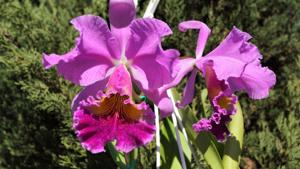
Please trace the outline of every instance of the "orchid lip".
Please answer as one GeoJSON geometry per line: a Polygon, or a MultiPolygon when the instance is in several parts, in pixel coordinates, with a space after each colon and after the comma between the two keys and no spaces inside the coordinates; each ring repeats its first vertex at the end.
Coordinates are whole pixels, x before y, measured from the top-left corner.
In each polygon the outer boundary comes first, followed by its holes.
{"type": "Polygon", "coordinates": [[[120,120],[124,120],[128,122],[132,122],[137,121],[142,118],[142,109],[146,109],[145,104],[141,105],[136,105],[131,103],[131,101],[130,97],[126,94],[122,95],[118,93],[109,93],[103,94],[101,91],[97,93],[101,93],[101,95],[97,95],[96,98],[92,96],[90,96],[85,100],[81,101],[78,109],[82,109],[96,116],[101,118],[105,118],[112,117],[116,115],[120,120]]]}

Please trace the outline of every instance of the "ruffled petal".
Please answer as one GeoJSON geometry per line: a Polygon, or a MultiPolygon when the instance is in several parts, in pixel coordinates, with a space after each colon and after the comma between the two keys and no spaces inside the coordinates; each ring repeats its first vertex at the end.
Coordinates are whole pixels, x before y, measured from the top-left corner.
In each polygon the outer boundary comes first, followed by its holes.
{"type": "Polygon", "coordinates": [[[197,71],[198,70],[194,69],[191,74],[190,77],[189,77],[183,92],[182,98],[180,103],[176,104],[178,108],[184,108],[184,107],[192,102],[194,95],[195,87],[195,83],[197,72],[197,71]]]}
{"type": "Polygon", "coordinates": [[[150,142],[153,138],[155,132],[154,117],[155,117],[153,112],[148,108],[144,113],[144,117],[148,118],[147,119],[147,120],[134,123],[125,123],[121,121],[119,121],[118,128],[116,135],[117,142],[116,147],[117,150],[127,153],[133,150],[134,148],[145,145],[150,142]]]}
{"type": "Polygon", "coordinates": [[[205,69],[204,65],[210,62],[212,62],[214,70],[217,76],[218,80],[226,80],[230,77],[240,77],[246,65],[251,62],[262,57],[258,50],[256,46],[247,41],[251,39],[251,37],[249,34],[241,31],[235,27],[234,27],[227,37],[223,40],[221,44],[211,52],[204,57],[199,59],[196,64],[198,68],[204,73],[205,69]]]}
{"type": "Polygon", "coordinates": [[[229,135],[230,137],[230,133],[226,125],[232,119],[228,116],[221,116],[220,114],[216,113],[215,112],[212,116],[216,117],[214,118],[219,120],[217,125],[216,121],[210,119],[206,119],[204,118],[198,121],[197,123],[193,124],[193,128],[196,132],[207,131],[211,132],[216,138],[220,142],[225,140],[229,135]]]}
{"type": "Polygon", "coordinates": [[[105,78],[107,72],[113,65],[114,59],[119,59],[121,50],[117,39],[113,37],[107,26],[106,22],[101,18],[97,16],[87,15],[83,15],[85,16],[80,16],[72,20],[71,22],[74,26],[80,33],[80,37],[76,41],[76,45],[74,49],[67,53],[63,55],[58,55],[54,54],[48,55],[44,54],[43,61],[45,68],[49,68],[53,66],[57,65],[58,70],[59,74],[63,75],[67,79],[74,83],[82,86],[86,86],[91,84],[97,81],[105,78]]]}
{"type": "Polygon", "coordinates": [[[230,116],[235,114],[236,112],[235,104],[237,103],[237,97],[234,95],[229,91],[223,91],[225,92],[221,92],[215,97],[214,98],[212,102],[214,110],[214,112],[211,116],[210,118],[203,118],[193,125],[193,129],[197,132],[205,131],[209,131],[215,136],[218,141],[223,141],[228,137],[230,136],[230,133],[227,127],[228,122],[232,121],[230,116]]]}
{"type": "Polygon", "coordinates": [[[267,68],[263,68],[260,64],[260,60],[262,56],[256,46],[247,41],[251,40],[251,36],[248,33],[240,31],[240,30],[234,27],[230,33],[217,48],[204,57],[199,59],[196,64],[205,76],[205,72],[207,65],[212,65],[214,71],[219,81],[224,80],[227,85],[234,91],[240,91],[242,90],[247,92],[250,98],[257,99],[261,99],[267,97],[269,93],[270,88],[275,85],[276,80],[276,76],[272,71],[267,68]]]}
{"type": "Polygon", "coordinates": [[[235,91],[246,91],[250,98],[255,99],[259,99],[266,98],[269,94],[269,92],[270,88],[274,86],[276,82],[276,76],[273,71],[272,71],[266,67],[261,67],[260,61],[256,59],[256,61],[251,63],[247,65],[241,77],[237,78],[229,78],[228,81],[230,85],[230,88],[235,91]]]}
{"type": "Polygon", "coordinates": [[[144,102],[137,106],[143,113],[143,118],[137,121],[130,121],[123,119],[121,115],[117,113],[111,115],[104,114],[105,112],[93,112],[93,110],[101,110],[103,109],[98,109],[92,106],[98,106],[99,102],[91,97],[87,97],[86,101],[81,102],[80,107],[78,107],[73,116],[73,127],[75,130],[77,136],[81,142],[82,146],[93,153],[97,153],[105,151],[104,147],[106,143],[111,141],[116,140],[117,142],[116,146],[117,150],[127,153],[136,148],[140,146],[145,145],[150,142],[153,138],[155,130],[154,118],[154,114],[148,106],[144,102]],[[106,115],[106,117],[99,116],[95,113],[106,115]]]}
{"type": "Polygon", "coordinates": [[[121,120],[119,120],[117,115],[107,118],[101,118],[93,115],[84,110],[80,109],[74,112],[73,121],[73,128],[75,129],[77,137],[79,138],[83,147],[89,151],[93,153],[105,152],[104,146],[110,141],[117,140],[116,148],[120,151],[127,153],[136,148],[140,146],[145,145],[150,142],[153,138],[155,130],[154,119],[153,112],[148,108],[144,115],[149,119],[135,122],[128,122],[121,120]]]}
{"type": "Polygon", "coordinates": [[[104,148],[105,144],[115,139],[116,128],[117,126],[117,121],[116,117],[106,119],[95,116],[87,112],[82,109],[78,109],[78,110],[74,112],[73,119],[73,128],[75,129],[77,137],[78,137],[83,147],[93,153],[105,152],[104,148]]]}
{"type": "Polygon", "coordinates": [[[107,82],[100,83],[98,82],[88,87],[77,96],[73,104],[73,126],[76,132],[77,137],[80,139],[82,146],[93,153],[103,152],[105,144],[110,141],[115,140],[117,141],[116,147],[117,149],[126,153],[139,146],[144,145],[151,141],[155,131],[154,118],[154,114],[145,102],[138,104],[134,104],[131,97],[132,88],[132,84],[129,72],[124,65],[119,65],[113,72],[107,82]]]}
{"type": "Polygon", "coordinates": [[[126,51],[126,56],[128,60],[131,60],[139,57],[146,56],[153,57],[154,60],[157,56],[157,52],[162,51],[161,44],[161,38],[168,35],[172,34],[172,32],[169,26],[164,22],[157,19],[151,18],[145,18],[143,19],[138,19],[134,20],[130,26],[131,32],[131,36],[130,36],[126,51]]]}
{"type": "Polygon", "coordinates": [[[261,59],[262,57],[257,47],[253,44],[247,41],[251,40],[251,36],[247,33],[240,30],[235,27],[233,27],[233,28],[226,38],[222,41],[220,45],[204,57],[228,57],[236,59],[246,63],[249,63],[257,59],[261,59]]]}
{"type": "Polygon", "coordinates": [[[227,79],[230,77],[240,77],[242,74],[246,65],[246,63],[236,59],[228,57],[201,57],[196,63],[197,68],[199,68],[202,72],[204,77],[205,75],[206,68],[209,64],[210,67],[211,65],[216,75],[218,80],[225,80],[227,83],[227,79]]]}
{"type": "Polygon", "coordinates": [[[206,85],[208,90],[208,95],[214,111],[210,118],[204,118],[200,120],[200,121],[193,125],[193,127],[196,132],[205,131],[209,131],[216,136],[218,141],[224,141],[230,134],[226,126],[227,123],[231,120],[230,116],[235,114],[236,112],[235,104],[237,103],[237,97],[233,93],[233,92],[225,82],[224,80],[221,81],[217,79],[217,76],[213,68],[212,63],[206,63],[204,73],[206,85]]]}
{"type": "Polygon", "coordinates": [[[196,51],[196,58],[200,58],[202,56],[205,46],[206,43],[211,31],[207,25],[202,22],[194,20],[189,21],[181,22],[179,25],[179,30],[183,32],[184,32],[188,29],[200,29],[200,31],[198,37],[196,51]]]}
{"type": "Polygon", "coordinates": [[[71,107],[72,112],[74,112],[77,108],[79,105],[80,101],[81,101],[89,97],[89,96],[98,97],[102,97],[100,96],[96,96],[102,93],[98,93],[98,91],[103,91],[105,89],[108,79],[109,78],[106,78],[91,85],[87,86],[79,93],[75,96],[72,102],[71,107]]]}

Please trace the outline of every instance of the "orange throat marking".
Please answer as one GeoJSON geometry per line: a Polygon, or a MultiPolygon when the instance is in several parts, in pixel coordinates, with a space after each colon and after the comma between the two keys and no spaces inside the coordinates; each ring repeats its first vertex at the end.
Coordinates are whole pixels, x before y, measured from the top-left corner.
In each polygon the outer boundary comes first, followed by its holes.
{"type": "Polygon", "coordinates": [[[96,115],[104,118],[110,116],[117,114],[119,115],[119,118],[129,121],[138,121],[142,116],[142,110],[139,110],[135,104],[129,103],[125,104],[124,101],[129,99],[129,96],[125,95],[126,96],[121,96],[121,95],[117,93],[118,94],[111,94],[110,97],[105,97],[100,100],[100,104],[99,106],[95,105],[86,107],[87,110],[96,115]]]}
{"type": "Polygon", "coordinates": [[[220,100],[217,101],[218,105],[220,105],[220,107],[226,109],[227,111],[230,107],[232,100],[232,98],[227,96],[220,96],[222,97],[218,99],[220,100]]]}

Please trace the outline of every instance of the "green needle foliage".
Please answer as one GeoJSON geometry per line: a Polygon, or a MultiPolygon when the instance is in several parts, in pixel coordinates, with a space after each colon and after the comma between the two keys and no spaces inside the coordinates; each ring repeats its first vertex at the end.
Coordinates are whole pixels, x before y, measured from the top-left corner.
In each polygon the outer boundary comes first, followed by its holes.
{"type": "MultiPolygon", "coordinates": [[[[90,14],[99,15],[107,19],[107,0],[70,0],[66,1],[58,0],[0,0],[0,131],[0,168],[7,169],[55,168],[68,169],[91,168],[117,168],[109,153],[94,155],[87,152],[81,147],[72,129],[72,116],[70,110],[70,105],[73,98],[80,89],[57,75],[55,69],[44,70],[41,63],[42,53],[64,53],[74,46],[75,37],[79,34],[68,24],[71,19],[82,14],[90,14]]],[[[296,0],[276,0],[272,1],[264,0],[218,0],[210,1],[188,0],[166,0],[159,3],[156,17],[168,22],[173,29],[174,35],[164,40],[164,47],[179,48],[183,56],[193,56],[196,43],[197,32],[192,30],[182,34],[177,30],[177,26],[180,21],[192,19],[200,20],[208,24],[212,31],[205,53],[216,47],[234,25],[250,34],[255,38],[251,41],[256,44],[264,57],[263,64],[277,73],[277,83],[267,99],[256,101],[250,100],[244,93],[239,96],[245,120],[245,136],[240,168],[295,169],[299,168],[300,160],[300,70],[300,2],[296,0]]],[[[154,141],[146,147],[140,149],[136,168],[155,168],[155,145],[154,141]]],[[[196,97],[191,105],[191,109],[202,114],[210,113],[205,101],[201,100],[201,90],[205,88],[202,80],[198,77],[196,97]]],[[[141,0],[138,7],[140,17],[149,0],[141,0]]],[[[183,83],[177,87],[178,92],[182,91],[183,83]]],[[[203,158],[199,153],[199,157],[203,162],[203,158]]],[[[196,168],[192,160],[192,168],[196,168]]],[[[207,167],[204,163],[203,167],[207,167]]]]}

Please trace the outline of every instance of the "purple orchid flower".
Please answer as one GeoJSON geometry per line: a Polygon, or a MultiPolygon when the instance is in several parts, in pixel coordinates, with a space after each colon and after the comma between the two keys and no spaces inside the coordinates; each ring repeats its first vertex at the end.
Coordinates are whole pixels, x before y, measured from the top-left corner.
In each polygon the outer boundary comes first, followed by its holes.
{"type": "Polygon", "coordinates": [[[90,15],[79,16],[71,21],[74,27],[80,32],[80,36],[76,40],[76,45],[71,51],[63,55],[51,54],[43,54],[43,63],[46,69],[56,66],[59,74],[63,75],[65,79],[69,80],[78,85],[85,86],[87,91],[91,84],[99,82],[105,83],[104,79],[111,75],[118,65],[123,64],[127,67],[133,78],[133,82],[159,107],[163,116],[166,116],[172,112],[173,108],[170,100],[167,96],[166,91],[157,91],[158,88],[171,82],[173,78],[171,75],[173,61],[179,56],[179,52],[173,49],[163,50],[161,44],[161,39],[165,36],[172,34],[171,30],[167,24],[160,20],[151,18],[135,19],[135,7],[132,0],[110,0],[109,7],[110,29],[106,23],[101,17],[90,15]]]}
{"type": "MultiPolygon", "coordinates": [[[[125,66],[121,64],[114,70],[113,74],[109,77],[108,82],[106,87],[99,85],[103,88],[94,96],[88,96],[85,100],[81,100],[77,108],[74,112],[73,119],[73,127],[76,131],[77,137],[80,139],[82,146],[93,153],[97,153],[105,151],[104,147],[106,143],[113,140],[117,140],[116,149],[127,153],[139,146],[145,145],[152,140],[155,132],[154,118],[154,114],[145,102],[136,105],[132,100],[132,83],[130,75],[125,66]]],[[[91,85],[98,89],[99,86],[91,85]]],[[[83,93],[91,91],[84,90],[83,93]]]]}
{"type": "Polygon", "coordinates": [[[214,111],[210,118],[204,118],[192,126],[196,132],[205,131],[210,131],[216,136],[217,140],[222,141],[230,135],[226,125],[231,120],[230,116],[236,113],[235,105],[237,102],[237,98],[234,94],[235,91],[243,91],[247,92],[248,96],[253,99],[261,99],[268,96],[270,88],[275,85],[276,77],[273,71],[265,67],[261,67],[260,61],[262,57],[257,47],[248,41],[252,38],[249,34],[234,27],[226,38],[221,43],[218,47],[203,57],[202,56],[205,45],[211,31],[204,23],[197,21],[186,21],[179,24],[179,29],[184,32],[188,29],[200,29],[197,43],[196,54],[196,58],[190,58],[178,60],[174,64],[174,73],[176,77],[172,83],[172,85],[177,85],[180,81],[187,73],[191,72],[191,73],[184,91],[182,101],[178,105],[181,109],[192,101],[194,94],[194,85],[197,72],[199,69],[205,78],[209,99],[212,105],[214,111]]]}
{"type": "Polygon", "coordinates": [[[154,115],[150,108],[143,102],[139,104],[134,104],[132,97],[132,83],[136,84],[144,94],[148,97],[160,108],[162,116],[166,116],[172,112],[173,108],[170,100],[167,96],[166,91],[158,91],[159,88],[173,81],[171,74],[173,62],[179,56],[179,52],[173,49],[163,50],[161,44],[161,39],[165,36],[170,35],[172,32],[168,25],[162,21],[150,18],[140,19],[135,19],[135,8],[132,0],[110,0],[109,7],[110,29],[106,23],[101,17],[90,15],[86,15],[77,17],[71,21],[74,27],[78,30],[80,34],[76,41],[75,47],[67,53],[62,55],[52,54],[43,54],[43,63],[46,69],[56,66],[59,74],[63,75],[65,79],[69,80],[74,83],[86,87],[73,99],[72,108],[74,125],[73,126],[79,139],[84,147],[93,153],[103,152],[106,143],[113,140],[117,140],[116,147],[119,151],[128,152],[137,147],[146,144],[152,140],[155,129],[154,122],[154,115]]]}

